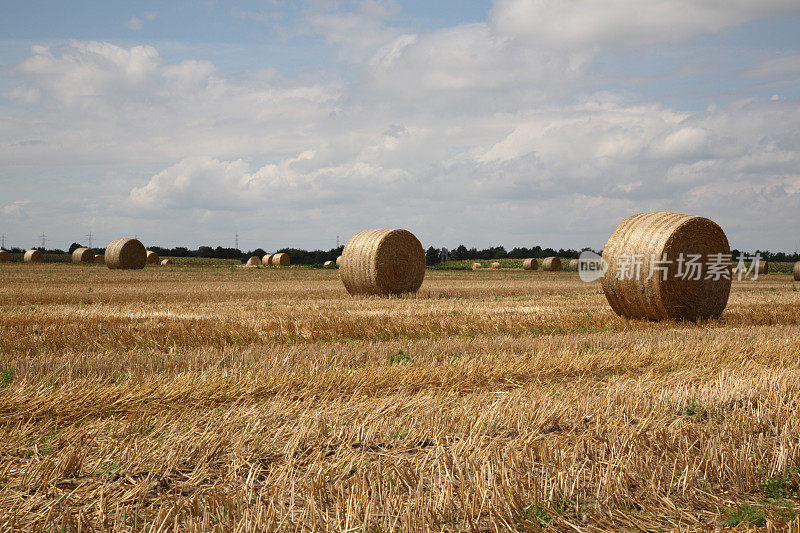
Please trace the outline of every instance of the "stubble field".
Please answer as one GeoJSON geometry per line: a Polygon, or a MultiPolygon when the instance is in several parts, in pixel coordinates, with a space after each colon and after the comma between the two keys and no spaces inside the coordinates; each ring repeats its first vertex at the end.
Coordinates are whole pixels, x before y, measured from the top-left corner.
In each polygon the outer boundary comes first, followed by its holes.
{"type": "Polygon", "coordinates": [[[601,530],[700,530],[733,526],[798,527],[800,463],[800,293],[788,275],[772,275],[735,284],[723,319],[704,324],[653,323],[620,319],[609,309],[598,283],[582,284],[576,274],[512,271],[429,271],[418,295],[402,298],[349,297],[334,270],[178,266],[137,271],[111,271],[102,266],[5,264],[0,273],[0,530],[237,531],[308,530],[388,531],[601,530]]]}

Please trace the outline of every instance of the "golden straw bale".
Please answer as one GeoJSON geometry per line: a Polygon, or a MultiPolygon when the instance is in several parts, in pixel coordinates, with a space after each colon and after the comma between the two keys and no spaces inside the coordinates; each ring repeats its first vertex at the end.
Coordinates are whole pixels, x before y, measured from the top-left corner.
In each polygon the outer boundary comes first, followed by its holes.
{"type": "Polygon", "coordinates": [[[493,262],[490,264],[490,268],[493,269],[499,269],[501,265],[499,262],[493,262]]]}
{"type": "Polygon", "coordinates": [[[262,257],[261,261],[263,266],[269,266],[271,263],[271,258],[273,254],[266,254],[262,257]]]}
{"type": "Polygon", "coordinates": [[[539,265],[538,264],[538,260],[534,258],[528,258],[523,261],[523,269],[526,270],[537,270],[539,265]]]}
{"type": "Polygon", "coordinates": [[[120,238],[111,242],[106,249],[105,254],[105,260],[106,266],[110,269],[144,269],[147,259],[147,253],[142,243],[136,239],[124,238],[120,238]]]}
{"type": "Polygon", "coordinates": [[[329,261],[325,261],[323,266],[327,267],[331,267],[335,265],[334,261],[328,260],[329,261]]]}
{"type": "Polygon", "coordinates": [[[416,292],[422,284],[425,274],[426,263],[424,251],[418,239],[409,231],[401,229],[375,229],[362,231],[350,238],[343,250],[340,276],[347,290],[351,294],[389,295],[416,292]]]}
{"type": "Polygon", "coordinates": [[[341,265],[342,255],[338,256],[335,262],[337,266],[338,267],[342,266],[341,265]]]}
{"type": "Polygon", "coordinates": [[[8,251],[1,249],[0,250],[0,262],[9,262],[11,259],[11,255],[8,251]]]}
{"type": "Polygon", "coordinates": [[[579,267],[579,260],[577,259],[571,259],[568,264],[568,269],[571,270],[577,271],[579,267]]]}
{"type": "Polygon", "coordinates": [[[472,270],[478,270],[483,268],[481,263],[477,262],[473,262],[471,266],[472,270]]]}
{"type": "Polygon", "coordinates": [[[543,260],[542,267],[542,271],[561,271],[562,267],[560,258],[556,257],[548,257],[543,260]]]}
{"type": "Polygon", "coordinates": [[[277,253],[272,255],[270,259],[270,265],[278,267],[286,266],[290,266],[290,259],[287,253],[277,253]]]}
{"type": "Polygon", "coordinates": [[[261,259],[257,256],[253,256],[248,259],[246,266],[255,267],[262,266],[262,264],[261,259]]]}
{"type": "Polygon", "coordinates": [[[93,263],[95,257],[94,253],[91,249],[83,247],[84,248],[78,248],[73,251],[71,259],[73,263],[79,264],[80,263],[93,263]]]}
{"type": "Polygon", "coordinates": [[[719,279],[707,278],[706,265],[716,257],[730,258],[730,247],[723,230],[714,222],[706,218],[676,213],[654,212],[634,215],[624,220],[615,230],[604,247],[603,257],[608,267],[602,280],[602,286],[607,299],[613,310],[622,317],[656,320],[673,319],[695,320],[720,317],[726,306],[732,281],[721,272],[719,279]],[[681,254],[684,259],[696,254],[701,257],[702,269],[700,275],[679,275],[679,268],[686,268],[680,260],[681,254]]]}
{"type": "Polygon", "coordinates": [[[174,263],[169,259],[162,259],[160,263],[161,266],[166,266],[171,265],[174,263]]]}
{"type": "Polygon", "coordinates": [[[160,263],[160,259],[157,253],[148,250],[146,258],[147,258],[147,264],[150,265],[157,265],[160,263]]]}
{"type": "Polygon", "coordinates": [[[39,263],[43,261],[44,257],[41,251],[35,249],[31,249],[26,252],[24,256],[24,262],[29,263],[39,263]]]}
{"type": "Polygon", "coordinates": [[[793,277],[794,281],[800,281],[800,261],[799,261],[795,263],[793,271],[793,277]]]}

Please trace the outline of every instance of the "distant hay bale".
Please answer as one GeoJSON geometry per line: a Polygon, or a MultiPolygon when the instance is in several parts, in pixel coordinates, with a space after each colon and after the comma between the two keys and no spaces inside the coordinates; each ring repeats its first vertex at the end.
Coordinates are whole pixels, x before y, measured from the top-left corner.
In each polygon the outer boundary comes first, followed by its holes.
{"type": "Polygon", "coordinates": [[[254,267],[262,266],[262,264],[261,259],[257,256],[253,256],[248,259],[248,260],[246,264],[247,266],[254,267]]]}
{"type": "Polygon", "coordinates": [[[800,281],[800,261],[799,261],[795,263],[793,271],[793,275],[794,281],[800,281]]]}
{"type": "Polygon", "coordinates": [[[349,239],[343,250],[340,276],[349,294],[385,295],[417,292],[423,281],[426,267],[425,253],[419,240],[409,231],[401,229],[374,229],[359,232],[349,239]]]}
{"type": "Polygon", "coordinates": [[[579,260],[577,259],[571,259],[568,264],[568,269],[571,270],[577,271],[579,267],[579,260]]]}
{"type": "Polygon", "coordinates": [[[471,266],[472,270],[478,270],[483,268],[481,263],[477,262],[473,262],[471,266]]]}
{"type": "Polygon", "coordinates": [[[72,262],[77,264],[82,263],[93,263],[95,257],[94,253],[91,249],[83,247],[84,248],[78,248],[72,252],[72,262]]]}
{"type": "Polygon", "coordinates": [[[528,258],[523,261],[523,269],[526,270],[537,270],[539,265],[538,264],[538,260],[534,258],[528,258]]]}
{"type": "Polygon", "coordinates": [[[102,264],[105,263],[105,256],[102,254],[96,254],[94,258],[94,262],[102,264]]]}
{"type": "Polygon", "coordinates": [[[149,265],[157,265],[160,263],[160,259],[157,253],[152,251],[148,250],[146,259],[148,260],[145,262],[149,265]]]}
{"type": "Polygon", "coordinates": [[[542,267],[542,271],[562,271],[562,266],[560,258],[556,257],[548,257],[543,260],[542,267]]]}
{"type": "Polygon", "coordinates": [[[759,260],[757,264],[757,273],[760,275],[765,275],[769,273],[769,262],[764,260],[759,260]]]}
{"type": "Polygon", "coordinates": [[[11,255],[8,251],[1,249],[0,250],[0,262],[9,262],[11,259],[11,255]]]}
{"type": "Polygon", "coordinates": [[[335,265],[334,261],[328,260],[329,261],[325,261],[323,266],[327,267],[331,267],[335,265]]]}
{"type": "Polygon", "coordinates": [[[499,269],[501,265],[499,262],[493,262],[490,264],[490,268],[493,269],[499,269]]]}
{"type": "Polygon", "coordinates": [[[290,266],[290,259],[287,253],[277,253],[272,255],[270,259],[270,265],[278,267],[286,266],[290,266]]]}
{"type": "Polygon", "coordinates": [[[731,286],[729,268],[720,269],[718,279],[707,276],[712,271],[705,266],[719,253],[730,258],[730,247],[724,232],[716,223],[703,217],[664,212],[655,212],[634,215],[624,220],[615,230],[604,247],[603,256],[607,269],[601,281],[607,300],[616,313],[625,318],[691,320],[716,318],[721,315],[727,304],[731,286]],[[700,275],[679,276],[679,267],[686,274],[685,260],[694,255],[700,255],[700,275]],[[678,261],[682,254],[684,262],[678,261]]]}
{"type": "Polygon", "coordinates": [[[24,256],[24,262],[29,263],[39,263],[43,261],[44,257],[41,251],[35,249],[31,249],[26,252],[24,256]]]}
{"type": "Polygon", "coordinates": [[[105,254],[105,260],[106,266],[110,269],[124,269],[128,270],[145,268],[147,258],[147,251],[141,242],[137,239],[121,238],[111,242],[106,249],[105,254]]]}
{"type": "Polygon", "coordinates": [[[338,267],[342,266],[341,265],[342,255],[338,256],[335,262],[337,266],[338,267]]]}
{"type": "Polygon", "coordinates": [[[169,259],[162,259],[160,263],[161,266],[166,266],[171,265],[174,263],[169,259]]]}
{"type": "Polygon", "coordinates": [[[271,258],[273,254],[266,254],[262,257],[261,261],[263,266],[269,266],[270,264],[271,258]]]}

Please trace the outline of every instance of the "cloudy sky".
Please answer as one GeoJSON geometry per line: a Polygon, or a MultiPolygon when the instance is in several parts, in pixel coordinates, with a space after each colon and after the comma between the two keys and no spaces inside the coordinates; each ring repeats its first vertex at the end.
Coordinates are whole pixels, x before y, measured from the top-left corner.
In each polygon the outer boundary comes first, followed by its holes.
{"type": "Polygon", "coordinates": [[[3,2],[0,6],[0,230],[9,246],[31,247],[45,232],[49,247],[66,247],[92,231],[98,246],[120,236],[137,235],[147,245],[232,245],[238,231],[241,249],[293,247],[329,249],[362,228],[402,227],[413,231],[425,245],[600,247],[623,217],[642,211],[667,210],[708,216],[722,225],[735,248],[793,251],[800,245],[800,7],[798,0],[428,0],[301,1],[256,0],[245,2],[3,2]]]}

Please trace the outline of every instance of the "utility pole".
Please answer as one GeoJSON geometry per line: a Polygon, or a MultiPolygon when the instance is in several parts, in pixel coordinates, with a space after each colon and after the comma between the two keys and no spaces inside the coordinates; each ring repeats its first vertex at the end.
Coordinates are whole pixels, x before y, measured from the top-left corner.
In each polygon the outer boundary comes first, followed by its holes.
{"type": "Polygon", "coordinates": [[[239,239],[238,232],[236,232],[235,237],[235,249],[238,250],[239,248],[239,239]]]}
{"type": "Polygon", "coordinates": [[[336,239],[336,248],[338,249],[340,245],[340,237],[338,233],[337,232],[336,239]]]}
{"type": "Polygon", "coordinates": [[[5,247],[5,235],[4,232],[1,236],[0,234],[0,249],[4,249],[5,247]]]}
{"type": "Polygon", "coordinates": [[[41,245],[42,249],[45,249],[46,247],[45,242],[46,244],[46,237],[45,233],[42,233],[41,238],[41,245]]]}
{"type": "Polygon", "coordinates": [[[92,249],[92,247],[93,235],[91,231],[86,235],[86,237],[88,241],[88,248],[91,249],[92,249]]]}

